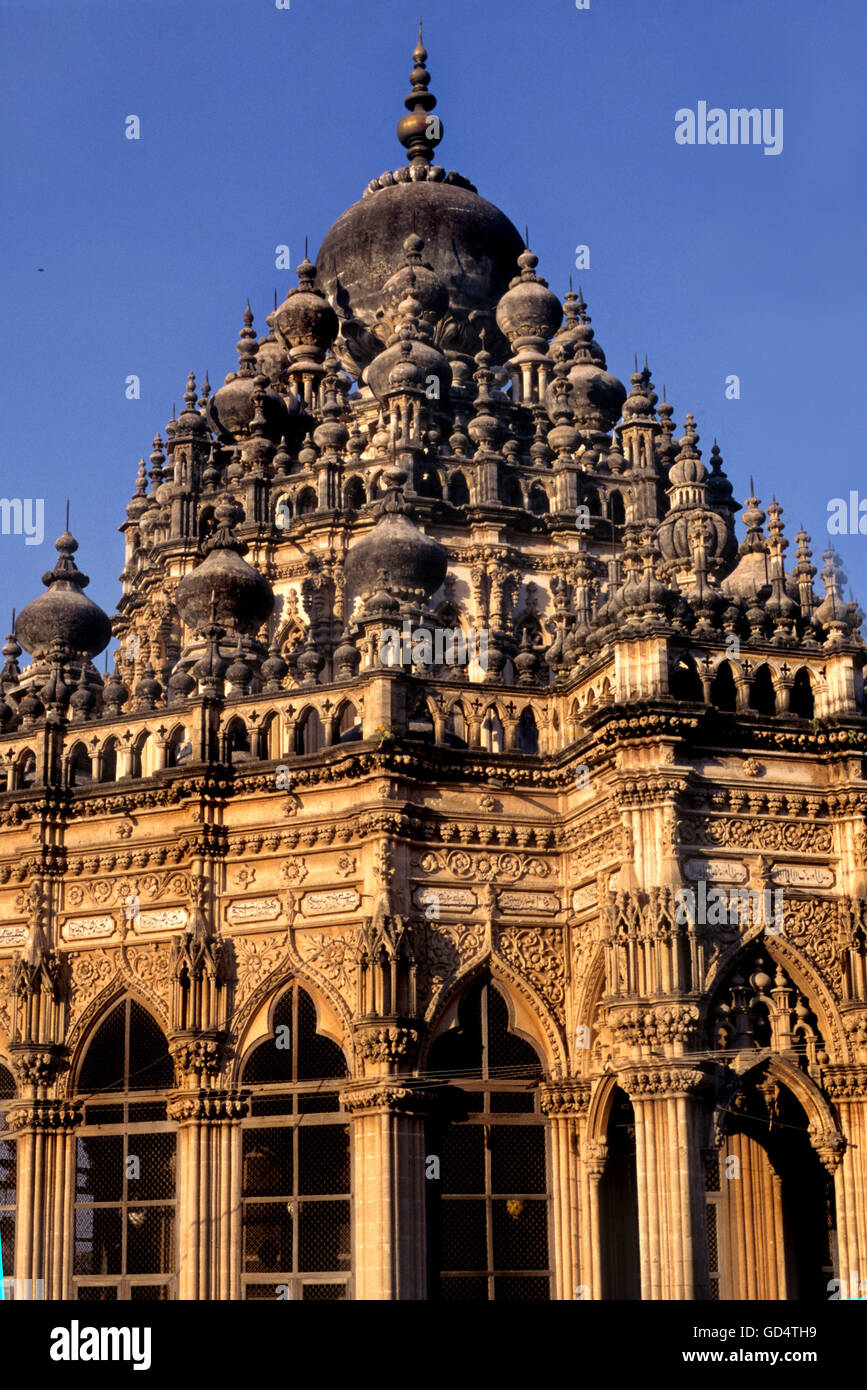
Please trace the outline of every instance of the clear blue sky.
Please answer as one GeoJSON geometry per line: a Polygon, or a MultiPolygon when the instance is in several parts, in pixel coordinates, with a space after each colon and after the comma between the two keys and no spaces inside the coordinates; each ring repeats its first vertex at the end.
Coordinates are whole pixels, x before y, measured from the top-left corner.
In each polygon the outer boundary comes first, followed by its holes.
{"type": "MultiPolygon", "coordinates": [[[[521,227],[527,221],[541,271],[562,295],[580,242],[591,247],[591,268],[578,274],[611,369],[627,381],[634,352],[648,353],[656,384],[666,383],[680,434],[685,411],[695,413],[706,458],[715,434],[740,501],[752,472],[762,500],[781,499],[790,539],[803,519],[814,540],[814,563],[825,546],[828,498],[866,485],[862,395],[865,376],[865,48],[867,9],[862,0],[660,0],[596,0],[583,12],[570,0],[424,1],[425,41],[445,135],[437,159],[470,178],[521,227]],[[708,106],[784,108],[784,148],[777,158],[752,147],[683,147],[674,142],[676,109],[708,106]],[[725,377],[740,376],[741,400],[725,400],[725,377]]],[[[282,299],[296,276],[274,268],[274,247],[288,241],[296,265],[308,233],[313,254],[328,227],[373,177],[404,162],[393,128],[403,111],[419,4],[296,0],[283,12],[270,0],[0,0],[3,201],[2,496],[46,499],[46,541],[27,547],[22,536],[0,536],[0,621],[39,593],[68,497],[92,596],[113,612],[123,559],[118,526],[134,484],[137,461],[166,422],[191,368],[217,386],[237,362],[234,346],[248,294],[262,333],[276,286],[282,299]],[[141,120],[141,140],[125,139],[124,120],[133,113],[141,120]],[[124,378],[141,376],[141,400],[125,400],[124,378]]],[[[867,536],[836,541],[857,597],[867,591],[867,536]]]]}

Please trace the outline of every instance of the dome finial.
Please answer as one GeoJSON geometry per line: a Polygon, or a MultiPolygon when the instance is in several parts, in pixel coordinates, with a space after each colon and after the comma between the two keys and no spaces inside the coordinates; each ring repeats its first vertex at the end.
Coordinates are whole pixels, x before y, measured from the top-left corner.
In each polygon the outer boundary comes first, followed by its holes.
{"type": "Polygon", "coordinates": [[[436,105],[436,97],[428,91],[430,76],[426,66],[427,53],[422,40],[422,27],[420,21],[418,42],[413,52],[414,68],[410,75],[412,89],[404,103],[410,114],[402,118],[397,125],[398,138],[407,150],[409,163],[432,164],[433,148],[441,142],[443,127],[439,117],[428,115],[436,105]]]}

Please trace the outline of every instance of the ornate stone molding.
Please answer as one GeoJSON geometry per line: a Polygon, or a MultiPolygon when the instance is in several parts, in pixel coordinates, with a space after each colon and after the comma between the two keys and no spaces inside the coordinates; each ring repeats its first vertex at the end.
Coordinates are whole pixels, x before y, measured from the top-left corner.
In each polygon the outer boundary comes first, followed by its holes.
{"type": "Polygon", "coordinates": [[[653,1099],[684,1095],[697,1095],[710,1084],[708,1076],[703,1071],[690,1067],[667,1066],[632,1068],[620,1072],[619,1076],[624,1089],[632,1100],[653,1099]]]}
{"type": "Polygon", "coordinates": [[[423,1117],[431,1113],[437,1102],[438,1097],[436,1092],[409,1083],[403,1084],[378,1080],[369,1082],[356,1083],[340,1093],[340,1099],[343,1106],[350,1114],[369,1112],[382,1112],[423,1117]]]}
{"type": "Polygon", "coordinates": [[[168,1105],[169,1118],[181,1124],[195,1122],[216,1122],[239,1121],[247,1115],[249,1107],[249,1095],[236,1091],[206,1091],[200,1090],[196,1092],[176,1093],[170,1098],[168,1105]]]}
{"type": "Polygon", "coordinates": [[[540,1089],[540,1101],[542,1112],[549,1116],[570,1116],[574,1117],[585,1115],[589,1107],[591,1087],[590,1081],[582,1078],[565,1078],[561,1080],[544,1083],[540,1089]]]}
{"type": "Polygon", "coordinates": [[[27,1102],[10,1102],[6,1114],[6,1124],[8,1128],[17,1131],[30,1129],[48,1132],[73,1128],[82,1122],[82,1107],[80,1102],[71,1102],[52,1100],[27,1102]]]}

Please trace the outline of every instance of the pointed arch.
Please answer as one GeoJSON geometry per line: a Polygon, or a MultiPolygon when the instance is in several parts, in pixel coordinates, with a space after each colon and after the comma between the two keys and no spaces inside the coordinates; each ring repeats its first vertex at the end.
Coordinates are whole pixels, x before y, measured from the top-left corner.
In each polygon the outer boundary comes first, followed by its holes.
{"type": "Polygon", "coordinates": [[[520,509],[524,509],[524,498],[520,483],[517,477],[511,474],[502,474],[500,482],[500,500],[504,506],[520,509]]]}
{"type": "Polygon", "coordinates": [[[166,767],[177,767],[192,756],[192,744],[188,730],[183,724],[178,724],[172,729],[166,744],[166,767]]]}
{"type": "Polygon", "coordinates": [[[335,718],[335,726],[337,734],[337,742],[344,743],[356,741],[362,739],[362,724],[360,715],[355,704],[350,700],[345,700],[338,708],[335,718]]]}
{"type": "Polygon", "coordinates": [[[237,764],[249,762],[252,756],[250,734],[245,721],[239,716],[234,716],[226,726],[223,735],[223,742],[222,761],[226,763],[237,764]]]}
{"type": "Polygon", "coordinates": [[[351,477],[345,482],[343,492],[343,506],[345,510],[360,510],[366,503],[365,489],[363,480],[356,475],[351,477]]]}
{"type": "Polygon", "coordinates": [[[539,732],[534,712],[531,705],[527,705],[521,712],[518,723],[516,734],[516,744],[518,751],[529,756],[537,756],[539,752],[539,732]]]}
{"type": "Polygon", "coordinates": [[[669,690],[672,698],[679,701],[699,703],[703,701],[703,692],[701,682],[695,660],[690,653],[679,653],[674,659],[671,666],[669,681],[669,690]]]}
{"type": "Polygon", "coordinates": [[[626,511],[624,499],[622,493],[616,489],[610,492],[608,496],[608,515],[611,522],[616,529],[625,526],[626,516],[626,511]]]}
{"type": "Polygon", "coordinates": [[[459,471],[452,474],[448,484],[448,499],[451,504],[458,507],[465,507],[470,505],[470,491],[464,474],[459,471]]]}
{"type": "Polygon", "coordinates": [[[497,706],[493,704],[485,711],[481,728],[481,746],[490,752],[499,753],[504,751],[505,745],[505,738],[504,727],[497,706]]]}
{"type": "Polygon", "coordinates": [[[756,671],[750,686],[749,705],[752,710],[764,716],[772,716],[776,714],[776,693],[774,687],[772,671],[768,664],[764,663],[756,671]]]}
{"type": "Polygon", "coordinates": [[[14,783],[15,789],[27,789],[34,785],[36,778],[36,759],[34,751],[29,748],[25,748],[18,754],[15,764],[14,783]]]}
{"type": "Polygon", "coordinates": [[[463,706],[460,701],[455,701],[450,708],[446,718],[444,731],[446,743],[453,746],[466,748],[468,744],[468,724],[463,706]]]}
{"type": "Polygon", "coordinates": [[[312,514],[318,510],[319,504],[317,494],[312,487],[309,486],[302,489],[296,498],[295,515],[299,517],[312,514]]]}
{"type": "Polygon", "coordinates": [[[317,753],[323,749],[325,745],[324,727],[318,709],[309,706],[300,717],[295,732],[295,753],[300,756],[305,756],[317,753]]]}
{"type": "Polygon", "coordinates": [[[530,489],[529,502],[529,509],[532,514],[537,515],[545,515],[550,513],[550,499],[547,491],[540,482],[535,482],[530,489]]]}
{"type": "Polygon", "coordinates": [[[795,673],[790,699],[790,712],[797,717],[807,720],[812,720],[815,716],[815,701],[810,671],[807,667],[802,666],[795,673]]]}
{"type": "Polygon", "coordinates": [[[84,743],[80,741],[74,744],[67,757],[66,768],[66,777],[67,785],[73,787],[90,785],[93,781],[92,761],[84,743]]]}
{"type": "Polygon", "coordinates": [[[438,471],[431,466],[423,464],[419,471],[418,492],[419,496],[442,501],[443,493],[442,483],[438,471]]]}
{"type": "Polygon", "coordinates": [[[732,667],[729,661],[723,660],[716,668],[711,686],[710,701],[715,708],[725,712],[735,712],[737,708],[737,689],[732,667]]]}

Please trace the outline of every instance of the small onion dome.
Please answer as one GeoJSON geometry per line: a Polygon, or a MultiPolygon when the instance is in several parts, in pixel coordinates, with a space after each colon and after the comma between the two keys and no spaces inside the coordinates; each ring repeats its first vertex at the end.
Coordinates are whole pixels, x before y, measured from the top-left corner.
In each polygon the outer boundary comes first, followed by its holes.
{"type": "Polygon", "coordinates": [[[168,691],[170,702],[183,701],[196,691],[197,685],[196,680],[190,675],[189,666],[177,666],[168,680],[168,691]]]}
{"type": "Polygon", "coordinates": [[[631,418],[647,418],[653,416],[658,397],[653,388],[650,371],[645,358],[645,364],[643,369],[634,373],[630,378],[631,390],[623,406],[623,415],[625,421],[631,418]]]}
{"type": "Polygon", "coordinates": [[[283,683],[288,672],[288,666],[281,653],[279,647],[275,642],[270,646],[267,658],[262,664],[260,673],[263,681],[263,693],[276,693],[283,688],[283,683]]]}
{"type": "Polygon", "coordinates": [[[202,439],[207,437],[208,433],[207,423],[197,407],[197,398],[195,378],[194,374],[190,371],[184,395],[185,406],[174,424],[173,435],[175,442],[183,439],[194,438],[202,439]]]}
{"type": "Polygon", "coordinates": [[[70,705],[78,718],[86,718],[94,708],[95,702],[95,695],[93,689],[81,682],[74,691],[70,700],[70,705]]]}
{"type": "Polygon", "coordinates": [[[110,714],[119,714],[122,708],[129,698],[129,693],[120,676],[116,660],[114,670],[103,690],[103,706],[110,714]]]}
{"type": "Polygon", "coordinates": [[[680,486],[705,482],[708,477],[697,447],[699,437],[694,427],[695,422],[689,413],[685,421],[685,432],[680,442],[680,449],[669,473],[669,481],[672,486],[680,486]]]}
{"type": "Polygon", "coordinates": [[[403,247],[406,254],[406,263],[387,280],[382,291],[382,310],[386,319],[394,317],[404,299],[409,295],[419,302],[419,315],[432,327],[447,313],[449,303],[447,287],[431,266],[422,260],[423,238],[413,233],[404,240],[403,247]]]}
{"type": "Polygon", "coordinates": [[[384,474],[388,487],[381,514],[373,530],[355,542],[348,550],[345,562],[346,580],[354,593],[366,597],[381,589],[392,595],[407,596],[423,593],[429,599],[445,580],[447,565],[446,551],[438,541],[424,534],[412,518],[402,492],[406,474],[400,468],[388,468],[384,474]]]}
{"type": "Polygon", "coordinates": [[[104,650],[111,637],[111,623],[104,611],[81,591],[89,584],[89,577],[78,570],[72,557],[79,545],[73,536],[66,531],[55,543],[60,556],[53,570],[43,575],[42,582],[48,589],[21,612],[15,625],[15,636],[22,646],[36,658],[42,657],[55,642],[65,643],[76,656],[91,658],[104,650]]]}
{"type": "Polygon", "coordinates": [[[256,361],[256,366],[259,373],[266,376],[272,384],[282,381],[288,368],[290,360],[288,353],[276,338],[273,332],[267,337],[259,339],[256,361]]]}
{"type": "Polygon", "coordinates": [[[33,721],[39,719],[44,713],[44,707],[40,700],[31,688],[21,701],[19,705],[19,713],[24,720],[29,721],[33,721]]]}
{"type": "Polygon", "coordinates": [[[352,679],[357,672],[361,659],[361,654],[352,640],[348,627],[343,633],[340,645],[335,650],[333,656],[333,666],[336,679],[352,679]]]}
{"type": "Polygon", "coordinates": [[[71,687],[63,681],[59,667],[55,665],[52,668],[47,681],[39,690],[39,697],[45,707],[56,706],[62,707],[68,702],[71,692],[71,687]]]}
{"type": "Polygon", "coordinates": [[[716,509],[727,508],[735,509],[736,505],[733,500],[733,490],[732,485],[722,467],[723,461],[719,447],[715,439],[711,452],[711,466],[712,470],[707,481],[707,495],[710,505],[716,509]]]}
{"type": "Polygon", "coordinates": [[[274,606],[274,594],[267,579],[243,559],[248,546],[233,535],[232,527],[241,512],[232,502],[221,502],[215,510],[216,531],[205,543],[206,559],[179,582],[176,594],[178,612],[186,626],[197,633],[211,623],[216,623],[236,633],[253,633],[269,618],[274,606]]]}
{"type": "MultiPolygon", "coordinates": [[[[622,382],[606,370],[606,360],[604,352],[594,336],[590,317],[579,288],[577,297],[570,289],[563,302],[566,321],[554,339],[554,347],[571,351],[571,364],[569,374],[571,388],[570,399],[576,424],[581,428],[608,433],[619,420],[627,394],[622,382]]],[[[546,392],[545,405],[550,408],[549,396],[546,392]]]]}
{"type": "MultiPolygon", "coordinates": [[[[297,269],[299,285],[288,292],[285,300],[266,320],[280,342],[290,349],[311,349],[318,354],[323,354],[336,338],[339,326],[337,315],[322,291],[314,287],[316,268],[306,256],[297,269]]],[[[298,357],[299,353],[295,351],[290,356],[298,357]]]]}
{"type": "Polygon", "coordinates": [[[382,352],[366,367],[362,378],[370,387],[377,399],[382,400],[393,390],[421,390],[427,385],[429,377],[438,380],[439,400],[445,399],[453,380],[451,366],[442,352],[430,342],[430,328],[422,317],[422,305],[411,293],[400,303],[398,326],[386,349],[382,352]],[[392,383],[392,370],[401,364],[397,379],[392,383]],[[411,361],[417,371],[409,371],[406,359],[411,361]]]}
{"type": "Polygon", "coordinates": [[[517,258],[521,273],[511,281],[508,289],[497,305],[496,318],[498,326],[508,339],[514,350],[526,345],[543,348],[561,323],[563,312],[559,299],[548,287],[548,282],[534,273],[539,260],[528,248],[517,258]]]}
{"type": "Polygon", "coordinates": [[[7,703],[3,700],[0,704],[0,728],[5,728],[15,717],[15,710],[7,703]]]}
{"type": "Polygon", "coordinates": [[[221,439],[231,440],[246,433],[254,417],[257,402],[253,397],[263,394],[261,405],[265,420],[265,432],[268,438],[277,443],[287,429],[288,415],[285,403],[280,394],[270,388],[267,376],[259,374],[256,367],[257,339],[252,327],[253,316],[248,301],[244,315],[244,324],[237,346],[239,357],[239,372],[228,374],[224,384],[206,404],[207,423],[221,439]]]}
{"type": "Polygon", "coordinates": [[[139,707],[145,709],[151,709],[155,707],[162,693],[162,687],[155,677],[152,666],[148,664],[144,669],[142,676],[135,688],[134,694],[139,707]]]}
{"type": "Polygon", "coordinates": [[[126,513],[129,520],[137,521],[148,508],[147,491],[147,475],[145,459],[141,458],[139,462],[136,491],[127,506],[126,513]]]}

